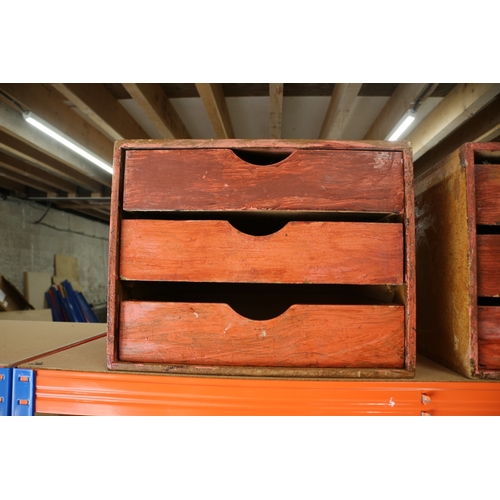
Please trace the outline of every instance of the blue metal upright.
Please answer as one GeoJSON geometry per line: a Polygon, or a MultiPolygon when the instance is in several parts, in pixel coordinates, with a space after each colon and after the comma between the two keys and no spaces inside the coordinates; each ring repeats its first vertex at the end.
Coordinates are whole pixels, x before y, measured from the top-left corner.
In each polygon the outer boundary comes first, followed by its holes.
{"type": "Polygon", "coordinates": [[[0,416],[7,416],[11,415],[11,408],[12,386],[12,368],[0,368],[0,416]]]}
{"type": "Polygon", "coordinates": [[[12,395],[11,416],[34,416],[35,396],[35,371],[27,369],[14,368],[12,372],[12,395]]]}

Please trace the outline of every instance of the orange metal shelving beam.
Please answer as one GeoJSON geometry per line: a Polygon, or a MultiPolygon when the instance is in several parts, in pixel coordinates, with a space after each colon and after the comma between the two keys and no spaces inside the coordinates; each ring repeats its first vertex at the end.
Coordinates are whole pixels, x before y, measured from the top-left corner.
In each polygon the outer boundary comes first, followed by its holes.
{"type": "Polygon", "coordinates": [[[49,370],[37,370],[35,412],[40,413],[82,415],[344,415],[352,416],[359,415],[500,415],[500,385],[493,382],[424,382],[382,381],[326,381],[205,378],[137,374],[80,372],[49,370]]]}

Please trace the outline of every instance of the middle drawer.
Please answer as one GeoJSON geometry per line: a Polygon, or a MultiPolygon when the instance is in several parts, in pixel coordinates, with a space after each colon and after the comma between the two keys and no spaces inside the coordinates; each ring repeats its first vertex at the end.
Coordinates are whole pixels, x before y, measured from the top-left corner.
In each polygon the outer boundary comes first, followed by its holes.
{"type": "Polygon", "coordinates": [[[403,228],[401,223],[332,222],[291,221],[275,233],[263,236],[253,236],[238,231],[229,222],[221,220],[158,220],[126,219],[121,222],[120,254],[120,278],[125,280],[148,281],[235,282],[258,283],[320,283],[373,285],[402,283],[404,276],[403,228]]]}

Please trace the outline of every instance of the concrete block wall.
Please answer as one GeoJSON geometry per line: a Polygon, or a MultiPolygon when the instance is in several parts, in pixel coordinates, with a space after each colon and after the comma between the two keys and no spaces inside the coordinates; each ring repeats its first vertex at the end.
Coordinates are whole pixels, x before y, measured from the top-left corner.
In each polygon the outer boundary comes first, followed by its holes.
{"type": "Polygon", "coordinates": [[[106,304],[107,296],[108,249],[109,227],[107,223],[92,220],[51,207],[41,222],[37,224],[47,210],[45,206],[29,201],[10,197],[0,200],[0,272],[24,294],[24,271],[43,272],[54,274],[54,254],[61,254],[78,257],[79,275],[85,298],[95,307],[106,304]]]}

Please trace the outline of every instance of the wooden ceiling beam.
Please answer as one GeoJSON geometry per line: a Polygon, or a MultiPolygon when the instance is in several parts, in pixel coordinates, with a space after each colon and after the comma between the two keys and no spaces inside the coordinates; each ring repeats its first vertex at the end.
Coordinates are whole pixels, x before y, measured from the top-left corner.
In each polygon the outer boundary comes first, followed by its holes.
{"type": "Polygon", "coordinates": [[[284,86],[284,83],[275,84],[269,83],[270,107],[270,139],[281,139],[282,129],[283,94],[284,86]]]}
{"type": "Polygon", "coordinates": [[[455,86],[450,92],[412,131],[404,140],[411,141],[413,148],[413,160],[415,161],[464,123],[500,93],[500,84],[473,84],[462,83],[455,86]]]}
{"type": "Polygon", "coordinates": [[[54,187],[25,175],[13,172],[0,166],[0,176],[4,177],[13,181],[23,184],[27,186],[32,187],[47,194],[47,196],[52,195],[56,195],[56,191],[54,187]]]}
{"type": "Polygon", "coordinates": [[[495,137],[500,133],[500,96],[497,96],[492,102],[457,129],[420,157],[414,164],[415,177],[420,175],[441,160],[467,142],[485,142],[494,141],[495,137]]]}
{"type": "Polygon", "coordinates": [[[107,186],[111,186],[111,174],[86,160],[66,147],[29,124],[24,120],[20,112],[16,111],[2,102],[0,102],[0,130],[8,134],[51,157],[67,165],[70,169],[78,171],[86,177],[98,182],[107,186]]]}
{"type": "Polygon", "coordinates": [[[364,140],[385,140],[389,134],[408,110],[412,107],[418,97],[427,86],[425,83],[401,83],[395,90],[380,113],[379,114],[364,137],[364,140]]]}
{"type": "Polygon", "coordinates": [[[68,193],[76,193],[77,189],[76,185],[57,177],[14,157],[0,151],[0,166],[15,173],[17,173],[45,183],[56,188],[68,193]]]}
{"type": "Polygon", "coordinates": [[[191,137],[178,114],[160,84],[140,83],[124,83],[123,86],[143,111],[161,135],[166,139],[187,139],[191,137]]]}
{"type": "Polygon", "coordinates": [[[362,84],[346,83],[337,83],[334,87],[333,91],[325,117],[320,133],[319,139],[333,139],[338,140],[342,139],[348,117],[361,88],[362,84]]]}
{"type": "Polygon", "coordinates": [[[5,84],[1,83],[0,88],[26,109],[31,111],[63,133],[107,162],[112,164],[113,148],[113,142],[82,118],[63,101],[52,87],[39,84],[5,84]]]}
{"type": "Polygon", "coordinates": [[[2,188],[17,192],[25,196],[26,194],[26,189],[24,184],[17,182],[11,180],[0,176],[0,188],[2,188]]]}
{"type": "Polygon", "coordinates": [[[0,130],[0,150],[5,152],[27,163],[35,166],[41,170],[88,190],[99,195],[102,193],[102,184],[87,177],[55,159],[34,148],[20,140],[0,130]]]}
{"type": "Polygon", "coordinates": [[[78,108],[83,113],[99,127],[115,140],[134,139],[147,139],[150,137],[125,109],[120,103],[103,84],[94,83],[90,84],[66,83],[60,83],[58,84],[52,84],[55,88],[78,108]]]}
{"type": "Polygon", "coordinates": [[[222,84],[208,83],[195,83],[196,87],[204,106],[211,124],[214,130],[217,139],[230,139],[235,137],[227,105],[222,86],[222,84]]]}

